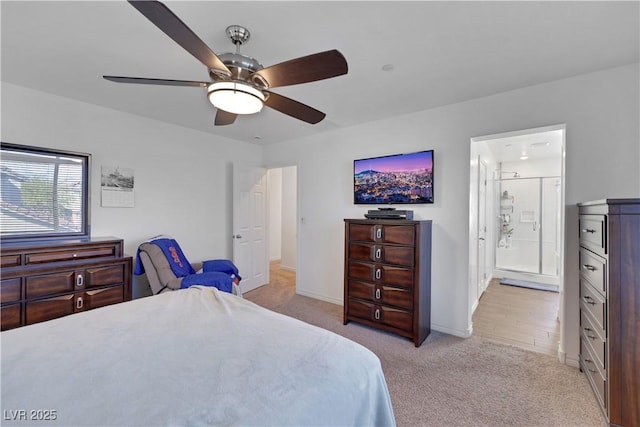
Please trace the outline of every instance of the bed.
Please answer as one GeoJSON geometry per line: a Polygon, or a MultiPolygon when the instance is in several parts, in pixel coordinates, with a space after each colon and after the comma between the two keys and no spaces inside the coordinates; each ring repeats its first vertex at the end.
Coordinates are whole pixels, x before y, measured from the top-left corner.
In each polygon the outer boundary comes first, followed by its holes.
{"type": "Polygon", "coordinates": [[[366,348],[336,334],[266,309],[248,301],[212,288],[197,286],[190,288],[102,308],[3,332],[1,337],[1,402],[4,425],[125,426],[188,425],[279,426],[292,425],[395,426],[391,402],[379,359],[366,348]]]}

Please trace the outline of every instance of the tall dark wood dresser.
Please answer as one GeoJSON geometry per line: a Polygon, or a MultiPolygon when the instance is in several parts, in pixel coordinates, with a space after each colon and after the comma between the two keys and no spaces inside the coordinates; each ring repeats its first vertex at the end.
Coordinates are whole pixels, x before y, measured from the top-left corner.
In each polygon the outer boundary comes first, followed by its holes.
{"type": "Polygon", "coordinates": [[[5,330],[48,320],[132,299],[131,279],[132,265],[132,258],[123,254],[123,240],[115,238],[108,237],[88,239],[49,241],[3,243],[1,248],[0,313],[1,330],[5,330]]]}
{"type": "Polygon", "coordinates": [[[608,199],[578,204],[579,213],[580,311],[580,367],[585,373],[609,425],[632,427],[640,427],[640,199],[608,199]]]}
{"type": "Polygon", "coordinates": [[[431,221],[356,219],[345,219],[344,315],[344,324],[354,321],[376,328],[401,335],[412,340],[418,348],[430,332],[431,294],[431,221]]]}

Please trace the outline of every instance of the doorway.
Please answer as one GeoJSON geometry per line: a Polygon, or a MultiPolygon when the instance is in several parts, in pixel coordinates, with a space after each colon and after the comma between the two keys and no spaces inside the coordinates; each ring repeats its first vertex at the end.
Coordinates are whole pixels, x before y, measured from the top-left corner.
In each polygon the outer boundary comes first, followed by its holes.
{"type": "Polygon", "coordinates": [[[563,278],[564,172],[564,151],[565,125],[557,125],[474,138],[471,139],[470,205],[469,284],[469,319],[471,332],[486,334],[535,351],[537,341],[545,346],[544,352],[549,352],[550,342],[558,350],[563,278]],[[507,318],[518,324],[531,321],[532,326],[546,321],[549,330],[546,336],[540,336],[540,331],[525,332],[504,326],[507,318]],[[537,283],[542,287],[551,286],[551,291],[532,290],[522,287],[537,283]],[[495,296],[506,302],[502,307],[494,301],[495,296]],[[525,303],[534,302],[534,307],[523,307],[525,303]],[[488,314],[486,306],[491,306],[494,311],[488,314]],[[505,286],[514,283],[519,286],[505,286]]]}
{"type": "Polygon", "coordinates": [[[268,201],[268,235],[269,283],[281,280],[295,287],[296,283],[297,257],[297,166],[290,166],[286,167],[267,169],[268,201]]]}

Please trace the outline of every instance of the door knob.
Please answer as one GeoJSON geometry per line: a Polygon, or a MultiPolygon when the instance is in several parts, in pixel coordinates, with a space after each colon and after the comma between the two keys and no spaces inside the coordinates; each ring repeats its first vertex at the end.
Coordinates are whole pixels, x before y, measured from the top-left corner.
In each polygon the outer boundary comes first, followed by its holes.
{"type": "Polygon", "coordinates": [[[239,234],[238,234],[231,236],[235,239],[240,239],[243,237],[239,234]]]}

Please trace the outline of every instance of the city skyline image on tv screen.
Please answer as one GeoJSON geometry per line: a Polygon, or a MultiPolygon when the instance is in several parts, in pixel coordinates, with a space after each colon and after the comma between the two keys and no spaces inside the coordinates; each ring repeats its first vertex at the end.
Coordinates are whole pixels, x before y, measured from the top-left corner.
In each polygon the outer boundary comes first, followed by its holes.
{"type": "Polygon", "coordinates": [[[418,204],[433,203],[433,150],[354,160],[354,204],[418,204]]]}

